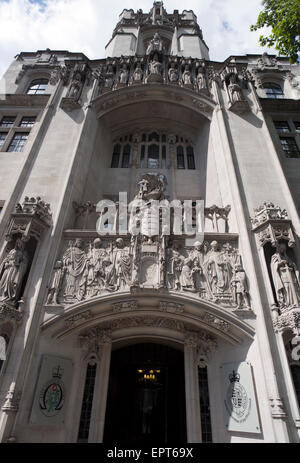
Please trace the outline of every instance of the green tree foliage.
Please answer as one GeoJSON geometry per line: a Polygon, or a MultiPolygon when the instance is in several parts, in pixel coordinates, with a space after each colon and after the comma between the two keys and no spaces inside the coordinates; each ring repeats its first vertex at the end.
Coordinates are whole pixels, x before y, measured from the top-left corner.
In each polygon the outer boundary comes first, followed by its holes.
{"type": "Polygon", "coordinates": [[[279,51],[279,55],[289,56],[290,62],[295,63],[298,59],[298,54],[300,51],[300,0],[263,0],[263,5],[264,9],[259,14],[256,24],[251,26],[251,30],[254,31],[264,27],[272,27],[272,33],[268,36],[261,35],[259,39],[261,46],[266,46],[271,47],[275,45],[275,49],[279,51]]]}

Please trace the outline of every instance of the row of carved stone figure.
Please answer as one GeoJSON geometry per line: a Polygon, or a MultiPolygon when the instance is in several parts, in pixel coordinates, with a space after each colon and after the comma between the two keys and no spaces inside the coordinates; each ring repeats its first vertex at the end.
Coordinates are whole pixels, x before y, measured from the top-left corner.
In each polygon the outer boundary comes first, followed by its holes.
{"type": "Polygon", "coordinates": [[[229,245],[225,245],[220,250],[217,241],[203,246],[197,242],[192,249],[183,248],[179,251],[169,248],[162,252],[163,245],[158,252],[149,258],[149,253],[138,250],[137,241],[133,240],[131,246],[126,246],[123,239],[119,238],[107,248],[103,248],[101,239],[97,238],[94,242],[89,244],[89,248],[86,252],[84,243],[80,238],[71,244],[63,255],[62,260],[57,262],[47,301],[48,304],[59,304],[60,299],[63,303],[72,303],[93,297],[105,292],[112,292],[140,285],[142,281],[147,287],[147,277],[151,284],[156,281],[153,275],[162,275],[156,280],[158,286],[177,291],[186,291],[198,293],[200,297],[214,301],[220,301],[230,306],[250,307],[247,279],[238,252],[229,245]],[[142,263],[150,260],[151,264],[145,270],[142,263]]]}
{"type": "MultiPolygon", "coordinates": [[[[201,66],[199,67],[197,75],[194,79],[189,65],[186,64],[180,77],[180,72],[175,62],[171,62],[168,72],[168,79],[170,83],[183,85],[189,87],[196,87],[199,91],[208,88],[206,77],[205,67],[201,66]]],[[[163,65],[156,53],[150,61],[149,60],[148,68],[145,72],[145,76],[140,62],[138,62],[134,71],[131,79],[133,83],[138,83],[143,81],[144,76],[148,82],[153,78],[162,79],[163,65]]],[[[109,64],[106,72],[102,74],[98,77],[101,83],[102,80],[104,88],[112,89],[112,88],[116,81],[115,73],[112,64],[109,64]]],[[[127,85],[129,81],[129,71],[127,65],[123,64],[120,70],[118,80],[119,84],[127,85]]]]}
{"type": "Polygon", "coordinates": [[[195,243],[194,248],[187,253],[189,255],[183,256],[178,250],[169,250],[168,263],[168,288],[178,290],[197,291],[202,298],[214,301],[226,302],[232,305],[236,305],[241,308],[250,306],[247,278],[241,263],[241,258],[237,251],[228,244],[219,249],[219,245],[215,240],[209,245],[205,244],[203,248],[200,243],[195,243]]]}

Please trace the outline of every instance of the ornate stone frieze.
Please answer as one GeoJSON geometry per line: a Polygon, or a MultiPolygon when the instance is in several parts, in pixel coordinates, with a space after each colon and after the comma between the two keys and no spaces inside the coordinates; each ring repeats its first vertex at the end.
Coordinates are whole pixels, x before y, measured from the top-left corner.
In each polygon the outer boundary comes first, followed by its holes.
{"type": "MultiPolygon", "coordinates": [[[[65,306],[107,294],[132,290],[141,291],[147,288],[168,291],[185,292],[204,300],[211,301],[232,309],[248,309],[250,305],[249,292],[247,279],[238,250],[229,244],[221,244],[216,241],[197,243],[193,246],[186,246],[183,238],[176,240],[176,247],[170,237],[146,236],[126,237],[120,238],[110,237],[88,240],[80,238],[66,242],[64,251],[56,263],[50,284],[47,300],[47,305],[60,305],[65,306]]],[[[118,311],[132,307],[126,305],[130,302],[126,301],[115,305],[113,310],[118,311]]],[[[181,310],[181,307],[168,304],[167,310],[181,310]]]]}
{"type": "Polygon", "coordinates": [[[204,60],[185,58],[178,56],[168,55],[163,52],[162,38],[156,33],[148,47],[146,56],[124,57],[111,59],[109,58],[102,62],[100,66],[93,72],[93,76],[98,82],[99,94],[103,94],[129,86],[145,84],[159,83],[178,86],[209,96],[208,73],[204,60]]]}
{"type": "Polygon", "coordinates": [[[257,234],[260,245],[263,246],[269,241],[274,247],[282,240],[288,241],[288,247],[295,247],[295,241],[293,234],[291,221],[288,218],[287,211],[269,202],[265,202],[263,205],[255,210],[254,216],[251,220],[252,222],[253,232],[257,234]]]}
{"type": "Polygon", "coordinates": [[[72,327],[78,323],[79,322],[87,320],[91,318],[92,317],[92,313],[90,311],[87,311],[79,313],[67,318],[65,321],[65,322],[68,327],[72,327]]]}
{"type": "Polygon", "coordinates": [[[257,64],[256,65],[257,69],[261,71],[273,69],[277,70],[279,68],[276,57],[273,57],[269,56],[266,52],[264,53],[263,53],[261,57],[257,60],[257,64]]]}
{"type": "Polygon", "coordinates": [[[230,327],[230,324],[227,322],[207,312],[206,311],[202,318],[201,319],[213,327],[215,327],[219,330],[225,332],[225,333],[229,331],[230,327]]]}
{"type": "Polygon", "coordinates": [[[124,301],[112,304],[114,313],[119,313],[123,311],[127,311],[136,310],[138,309],[137,301],[135,300],[126,300],[128,301],[124,301]]]}
{"type": "Polygon", "coordinates": [[[172,302],[164,301],[160,301],[160,309],[165,312],[174,313],[184,313],[184,305],[182,304],[172,302]]]}

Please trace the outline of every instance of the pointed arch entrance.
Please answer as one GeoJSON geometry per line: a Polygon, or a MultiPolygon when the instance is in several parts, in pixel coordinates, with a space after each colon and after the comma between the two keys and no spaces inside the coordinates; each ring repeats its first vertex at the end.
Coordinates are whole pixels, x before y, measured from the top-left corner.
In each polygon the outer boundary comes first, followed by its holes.
{"type": "Polygon", "coordinates": [[[135,344],[121,348],[112,352],[104,435],[104,443],[117,443],[148,444],[154,441],[164,443],[187,442],[186,427],[185,387],[184,368],[184,355],[182,351],[163,344],[148,343],[135,344]]]}

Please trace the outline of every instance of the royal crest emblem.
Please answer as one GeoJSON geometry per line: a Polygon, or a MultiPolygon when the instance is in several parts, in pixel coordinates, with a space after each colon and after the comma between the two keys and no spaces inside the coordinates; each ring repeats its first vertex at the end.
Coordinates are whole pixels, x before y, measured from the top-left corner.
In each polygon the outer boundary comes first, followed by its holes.
{"type": "Polygon", "coordinates": [[[47,417],[52,417],[57,415],[62,409],[64,405],[65,397],[65,386],[61,378],[62,378],[64,371],[59,364],[52,370],[52,379],[47,382],[43,387],[40,392],[39,405],[41,412],[47,417]]]}
{"type": "Polygon", "coordinates": [[[228,377],[230,384],[228,388],[226,397],[225,401],[225,405],[228,412],[232,419],[239,423],[245,421],[250,414],[251,406],[251,400],[248,396],[247,392],[243,385],[240,383],[241,375],[234,370],[228,377]]]}

